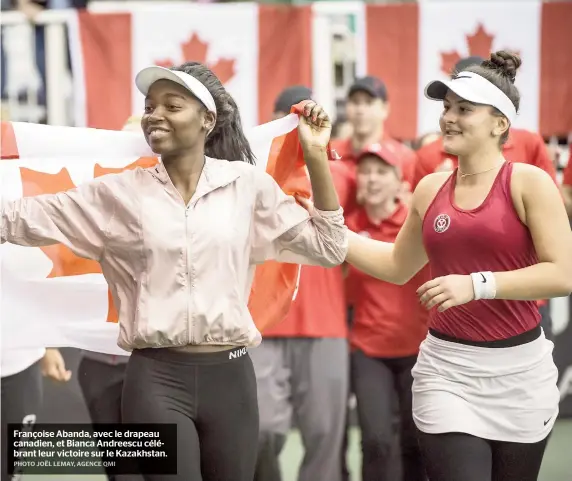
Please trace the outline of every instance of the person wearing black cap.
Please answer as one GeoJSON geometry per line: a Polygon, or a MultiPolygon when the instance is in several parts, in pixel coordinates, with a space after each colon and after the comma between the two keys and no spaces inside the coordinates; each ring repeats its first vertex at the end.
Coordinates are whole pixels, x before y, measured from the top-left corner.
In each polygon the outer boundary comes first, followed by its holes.
{"type": "MultiPolygon", "coordinates": [[[[508,161],[525,163],[537,166],[549,174],[557,184],[556,171],[544,141],[539,134],[526,130],[511,127],[509,137],[502,150],[504,156],[508,161]]],[[[443,146],[443,140],[441,136],[437,140],[421,148],[416,152],[417,156],[413,181],[413,189],[427,175],[437,171],[451,171],[458,166],[458,158],[446,152],[443,146]]],[[[542,317],[542,326],[548,338],[553,339],[552,321],[547,300],[538,301],[538,303],[542,317]]],[[[454,68],[453,73],[463,71],[469,67],[481,64],[485,60],[477,56],[471,56],[458,61],[454,68]]]]}
{"type": "MultiPolygon", "coordinates": [[[[390,107],[388,91],[383,81],[377,77],[367,76],[355,80],[348,91],[345,109],[345,115],[352,129],[351,137],[332,141],[332,146],[341,157],[343,163],[348,166],[350,172],[348,201],[344,208],[346,217],[358,208],[356,180],[357,166],[357,156],[369,145],[382,142],[386,146],[390,145],[402,165],[402,179],[404,186],[402,193],[409,192],[413,177],[414,163],[416,159],[413,151],[400,142],[390,137],[385,128],[385,122],[388,117],[390,107]]],[[[345,462],[345,453],[347,449],[347,434],[342,451],[342,471],[344,479],[348,479],[349,475],[345,462]]],[[[351,323],[351,299],[348,299],[349,313],[348,319],[351,323]]]]}
{"type": "Polygon", "coordinates": [[[312,92],[310,88],[299,85],[291,86],[283,90],[277,98],[275,102],[273,115],[273,119],[279,119],[289,114],[291,107],[305,100],[310,100],[312,97],[312,92]]]}
{"type": "MultiPolygon", "coordinates": [[[[366,146],[379,142],[392,145],[402,164],[403,181],[412,184],[415,156],[414,152],[399,141],[391,138],[385,127],[385,122],[389,114],[389,98],[387,88],[381,79],[371,76],[367,76],[362,78],[358,78],[349,89],[346,104],[346,117],[352,128],[352,134],[350,138],[333,141],[332,146],[341,157],[350,167],[352,171],[351,199],[355,199],[355,179],[356,157],[366,146]]],[[[346,206],[345,213],[349,214],[357,205],[354,201],[346,206]]]]}
{"type": "MultiPolygon", "coordinates": [[[[328,269],[318,266],[302,266],[296,298],[286,318],[277,325],[263,331],[263,340],[260,346],[251,352],[257,383],[260,422],[259,451],[254,481],[279,481],[281,477],[279,457],[294,418],[304,440],[305,454],[298,475],[298,481],[341,481],[340,454],[343,438],[349,377],[349,366],[344,296],[344,280],[341,266],[328,269]]],[[[311,98],[311,89],[301,86],[286,88],[280,95],[275,104],[274,119],[279,118],[289,113],[292,106],[311,98]]],[[[330,169],[340,204],[344,208],[348,185],[346,167],[343,162],[330,162],[330,169]]]]}

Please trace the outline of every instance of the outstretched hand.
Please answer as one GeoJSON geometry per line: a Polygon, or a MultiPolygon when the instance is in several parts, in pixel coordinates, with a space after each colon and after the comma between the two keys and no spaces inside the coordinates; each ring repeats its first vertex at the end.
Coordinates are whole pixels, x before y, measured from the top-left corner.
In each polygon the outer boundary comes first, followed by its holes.
{"type": "Polygon", "coordinates": [[[304,106],[300,119],[298,127],[298,133],[300,142],[304,150],[311,150],[315,149],[324,150],[326,149],[330,140],[332,125],[329,116],[320,105],[312,101],[308,101],[304,106]]]}

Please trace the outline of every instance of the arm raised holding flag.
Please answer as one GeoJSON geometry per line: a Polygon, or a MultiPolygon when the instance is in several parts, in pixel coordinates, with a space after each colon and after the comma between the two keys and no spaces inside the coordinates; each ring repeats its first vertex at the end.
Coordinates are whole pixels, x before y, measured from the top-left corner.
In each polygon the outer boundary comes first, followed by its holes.
{"type": "Polygon", "coordinates": [[[331,130],[331,123],[328,116],[322,108],[313,101],[308,101],[298,108],[301,115],[298,127],[298,135],[312,187],[313,203],[308,203],[299,198],[305,209],[296,204],[293,197],[286,195],[268,174],[260,172],[262,178],[256,183],[262,186],[259,192],[260,201],[256,210],[255,223],[255,237],[252,257],[256,263],[271,259],[283,262],[318,265],[329,267],[340,265],[344,261],[347,248],[347,235],[343,217],[343,211],[340,206],[329,167],[328,146],[331,130]]]}
{"type": "Polygon", "coordinates": [[[332,126],[330,119],[322,107],[313,102],[309,102],[304,105],[304,115],[300,120],[298,131],[311,181],[315,208],[325,211],[334,211],[340,208],[338,199],[329,167],[329,161],[327,152],[332,126]]]}

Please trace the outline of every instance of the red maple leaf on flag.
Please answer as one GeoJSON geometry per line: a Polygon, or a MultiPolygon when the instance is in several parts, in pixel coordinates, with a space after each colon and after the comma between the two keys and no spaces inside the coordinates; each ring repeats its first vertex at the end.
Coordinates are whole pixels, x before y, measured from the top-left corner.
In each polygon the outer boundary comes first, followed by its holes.
{"type": "MultiPolygon", "coordinates": [[[[71,276],[95,273],[101,273],[101,268],[98,262],[91,260],[78,257],[67,247],[62,244],[57,244],[40,248],[52,262],[53,266],[47,277],[50,278],[71,276]]],[[[72,180],[68,170],[64,168],[55,174],[41,172],[21,167],[20,171],[23,189],[23,197],[35,196],[45,194],[54,194],[58,192],[66,191],[76,187],[72,180]]]]}
{"type": "MultiPolygon", "coordinates": [[[[76,256],[70,249],[62,244],[57,244],[49,246],[41,247],[42,252],[52,261],[53,266],[47,278],[72,276],[96,273],[102,273],[101,267],[98,262],[76,256]]],[[[21,167],[20,171],[23,189],[23,197],[35,196],[43,194],[52,194],[69,190],[76,187],[67,169],[64,168],[55,174],[41,172],[21,167]]],[[[135,162],[123,168],[103,168],[97,163],[94,168],[94,178],[111,173],[118,173],[124,170],[132,169],[139,166],[145,168],[157,164],[157,158],[140,158],[135,162]]],[[[108,313],[107,322],[118,322],[118,315],[110,292],[108,292],[108,313]]]]}
{"type": "MultiPolygon", "coordinates": [[[[208,66],[219,79],[224,84],[230,80],[235,74],[235,59],[219,59],[215,64],[207,63],[207,55],[209,44],[201,40],[196,33],[193,33],[189,40],[181,44],[182,62],[193,61],[200,62],[208,66]]],[[[179,63],[169,59],[162,59],[155,62],[156,65],[169,68],[179,63]]]]}
{"type": "MultiPolygon", "coordinates": [[[[479,23],[475,32],[471,35],[466,35],[466,42],[468,49],[468,56],[478,56],[486,59],[491,55],[494,35],[488,34],[484,28],[483,24],[479,23]]],[[[452,73],[457,62],[463,58],[456,50],[446,52],[441,52],[441,68],[442,72],[449,76],[452,73]]],[[[515,53],[519,53],[513,50],[511,51],[515,53]]]]}

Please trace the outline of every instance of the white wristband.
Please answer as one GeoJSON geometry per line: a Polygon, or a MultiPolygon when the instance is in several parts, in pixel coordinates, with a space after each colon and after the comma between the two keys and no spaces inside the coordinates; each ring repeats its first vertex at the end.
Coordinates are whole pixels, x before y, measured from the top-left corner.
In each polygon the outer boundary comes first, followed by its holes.
{"type": "Polygon", "coordinates": [[[495,299],[496,295],[496,283],[495,278],[492,272],[484,272],[472,273],[471,276],[473,284],[474,296],[474,300],[485,299],[495,299]]]}

